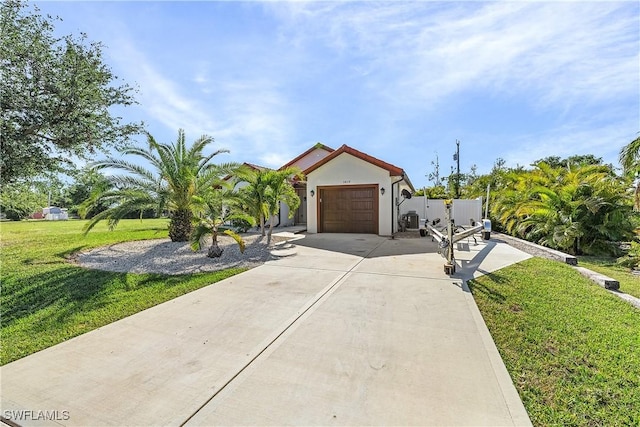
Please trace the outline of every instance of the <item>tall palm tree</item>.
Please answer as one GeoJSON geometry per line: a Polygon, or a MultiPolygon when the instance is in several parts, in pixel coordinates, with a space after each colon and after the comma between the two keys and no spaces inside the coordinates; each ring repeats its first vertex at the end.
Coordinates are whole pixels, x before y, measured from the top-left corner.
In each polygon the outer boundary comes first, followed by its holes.
{"type": "Polygon", "coordinates": [[[640,179],[637,178],[640,174],[640,136],[621,149],[619,157],[620,162],[626,174],[635,179],[635,197],[634,208],[636,211],[640,211],[640,179]]]}
{"type": "Polygon", "coordinates": [[[179,129],[177,142],[170,144],[158,143],[151,135],[147,134],[148,148],[129,146],[121,150],[121,154],[135,156],[144,160],[152,166],[151,170],[130,161],[112,158],[94,163],[92,167],[96,169],[117,169],[126,173],[109,177],[111,187],[92,195],[85,204],[85,209],[98,202],[108,203],[110,208],[96,216],[85,226],[85,233],[92,229],[100,220],[107,219],[110,228],[115,227],[120,219],[133,212],[141,212],[145,210],[154,210],[158,215],[166,210],[170,214],[169,235],[172,241],[188,241],[192,231],[193,211],[202,208],[203,198],[199,197],[213,186],[219,184],[222,176],[236,170],[238,166],[232,163],[222,164],[214,164],[210,161],[216,156],[229,150],[220,149],[208,155],[204,155],[204,150],[215,140],[211,137],[204,135],[197,139],[191,147],[186,146],[184,130],[179,129]]]}

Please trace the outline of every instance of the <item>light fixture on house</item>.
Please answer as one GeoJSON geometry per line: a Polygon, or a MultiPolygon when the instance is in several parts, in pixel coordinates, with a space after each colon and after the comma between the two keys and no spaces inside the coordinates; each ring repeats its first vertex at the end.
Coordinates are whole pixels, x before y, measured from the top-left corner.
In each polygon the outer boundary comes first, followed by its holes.
{"type": "Polygon", "coordinates": [[[385,193],[385,189],[383,186],[380,190],[381,195],[384,195],[385,193]]]}
{"type": "Polygon", "coordinates": [[[316,192],[312,189],[310,192],[311,197],[314,197],[315,193],[316,192]]]}

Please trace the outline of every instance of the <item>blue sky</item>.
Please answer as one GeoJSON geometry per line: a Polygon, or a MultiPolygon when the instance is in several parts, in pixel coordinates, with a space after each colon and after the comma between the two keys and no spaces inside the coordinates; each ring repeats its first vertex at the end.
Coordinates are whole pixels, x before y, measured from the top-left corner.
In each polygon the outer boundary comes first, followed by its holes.
{"type": "Polygon", "coordinates": [[[466,173],[474,163],[481,174],[489,171],[497,157],[504,158],[509,166],[524,165],[549,155],[593,154],[617,166],[617,155],[622,146],[638,136],[640,129],[640,7],[638,2],[208,2],[37,2],[42,11],[64,19],[55,25],[62,34],[86,32],[91,40],[105,43],[105,61],[120,78],[139,87],[139,105],[120,112],[126,120],[143,120],[158,141],[173,142],[182,127],[190,141],[204,133],[216,138],[216,148],[228,148],[232,153],[220,156],[220,161],[246,161],[277,168],[319,141],[336,149],[343,143],[406,169],[416,188],[426,185],[432,162],[438,154],[442,174],[449,174],[456,139],[461,140],[461,170],[466,173]]]}

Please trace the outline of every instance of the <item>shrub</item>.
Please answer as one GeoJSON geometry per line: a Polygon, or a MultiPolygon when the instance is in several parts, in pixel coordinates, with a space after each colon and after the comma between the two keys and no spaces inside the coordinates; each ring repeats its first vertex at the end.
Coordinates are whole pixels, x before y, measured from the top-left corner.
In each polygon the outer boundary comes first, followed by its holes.
{"type": "Polygon", "coordinates": [[[618,264],[631,269],[638,269],[640,266],[640,243],[633,241],[629,250],[627,255],[618,258],[617,262],[618,264]]]}

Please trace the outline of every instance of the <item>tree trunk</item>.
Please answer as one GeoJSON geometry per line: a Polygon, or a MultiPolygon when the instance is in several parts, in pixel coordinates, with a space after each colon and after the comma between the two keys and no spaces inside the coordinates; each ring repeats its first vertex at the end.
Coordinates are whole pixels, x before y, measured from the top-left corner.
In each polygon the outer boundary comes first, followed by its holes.
{"type": "Polygon", "coordinates": [[[219,258],[222,254],[224,250],[225,249],[218,247],[218,242],[214,240],[211,246],[209,247],[207,257],[212,258],[219,258]]]}
{"type": "Polygon", "coordinates": [[[260,215],[259,221],[260,225],[261,234],[264,238],[265,234],[265,219],[263,214],[260,214],[260,215]]]}
{"type": "Polygon", "coordinates": [[[267,235],[267,246],[270,244],[272,235],[272,231],[274,226],[273,224],[274,220],[274,216],[271,216],[270,220],[269,229],[267,235]]]}
{"type": "Polygon", "coordinates": [[[171,219],[169,226],[169,236],[172,242],[184,242],[189,241],[190,236],[192,232],[192,214],[190,210],[180,210],[174,212],[171,219]]]}

